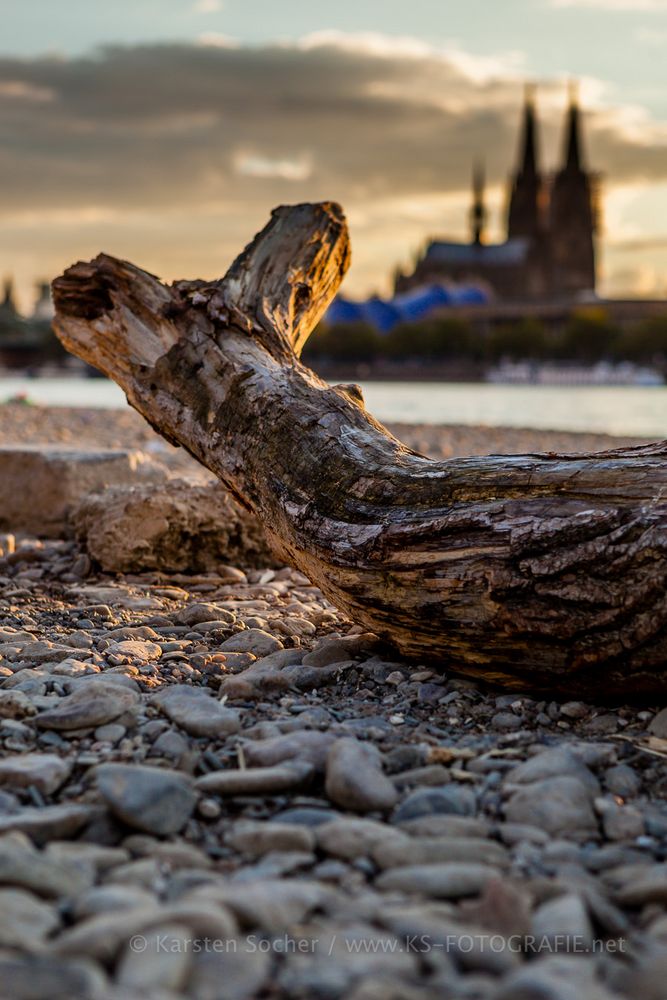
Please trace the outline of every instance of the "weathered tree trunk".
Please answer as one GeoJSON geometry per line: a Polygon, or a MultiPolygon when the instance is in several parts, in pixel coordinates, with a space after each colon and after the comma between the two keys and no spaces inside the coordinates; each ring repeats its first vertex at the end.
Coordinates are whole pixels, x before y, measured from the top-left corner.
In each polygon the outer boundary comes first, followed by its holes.
{"type": "Polygon", "coordinates": [[[341,210],[334,204],[281,207],[220,282],[179,282],[169,288],[131,264],[102,255],[90,264],[77,263],[54,283],[55,329],[66,347],[108,374],[123,387],[131,404],[165,437],[184,446],[260,518],[278,551],[319,585],[331,601],[359,623],[387,638],[406,658],[524,689],[544,688],[601,695],[667,691],[667,465],[666,443],[591,455],[518,455],[434,462],[404,447],[367,413],[357,387],[330,387],[298,361],[299,351],[337,289],[350,259],[347,229],[341,210]]]}

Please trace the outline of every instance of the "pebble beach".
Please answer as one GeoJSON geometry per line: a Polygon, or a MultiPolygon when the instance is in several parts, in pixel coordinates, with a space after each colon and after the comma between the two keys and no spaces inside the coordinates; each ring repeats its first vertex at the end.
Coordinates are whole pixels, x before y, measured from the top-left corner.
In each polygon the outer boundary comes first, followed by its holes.
{"type": "MultiPolygon", "coordinates": [[[[667,707],[658,703],[592,703],[489,688],[428,662],[409,664],[336,610],[304,575],[289,567],[222,564],[207,572],[104,573],[76,539],[23,536],[4,525],[0,551],[0,995],[16,998],[311,1000],[665,1000],[667,976],[667,707]]],[[[0,444],[142,449],[184,479],[203,475],[188,456],[166,444],[133,412],[0,405],[0,444]]],[[[409,446],[437,458],[490,453],[588,451],[644,443],[642,439],[524,430],[402,424],[389,429],[409,446]]]]}

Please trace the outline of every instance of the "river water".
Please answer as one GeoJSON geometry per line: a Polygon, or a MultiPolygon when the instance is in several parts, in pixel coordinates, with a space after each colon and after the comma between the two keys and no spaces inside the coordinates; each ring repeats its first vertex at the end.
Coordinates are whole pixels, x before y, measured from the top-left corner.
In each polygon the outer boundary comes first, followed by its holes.
{"type": "MultiPolygon", "coordinates": [[[[386,422],[486,425],[605,433],[660,438],[667,438],[667,387],[498,385],[473,383],[369,382],[362,385],[367,408],[380,420],[386,422]]],[[[127,405],[122,390],[106,379],[64,378],[0,378],[0,403],[23,393],[31,401],[38,405],[119,408],[127,405]]]]}

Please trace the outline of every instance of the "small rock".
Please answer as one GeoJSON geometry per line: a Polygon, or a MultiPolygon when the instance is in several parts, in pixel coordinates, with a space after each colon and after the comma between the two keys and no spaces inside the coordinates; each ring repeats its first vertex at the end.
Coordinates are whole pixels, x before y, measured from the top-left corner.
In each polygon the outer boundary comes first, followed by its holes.
{"type": "Polygon", "coordinates": [[[517,730],[521,728],[523,724],[522,718],[510,712],[499,712],[494,715],[491,720],[491,728],[504,732],[508,732],[517,730]]]}
{"type": "Polygon", "coordinates": [[[378,644],[378,638],[371,633],[365,633],[340,638],[323,640],[310,652],[305,655],[303,659],[304,665],[318,668],[341,662],[347,661],[365,652],[372,652],[378,644]]]}
{"type": "Polygon", "coordinates": [[[72,914],[77,922],[93,916],[114,912],[155,906],[156,896],[147,889],[137,886],[119,885],[112,884],[94,886],[76,897],[72,905],[72,914]]]}
{"type": "Polygon", "coordinates": [[[94,680],[82,684],[70,694],[62,698],[56,706],[38,714],[35,719],[36,724],[42,728],[60,730],[74,730],[100,726],[136,709],[140,701],[138,692],[127,687],[105,681],[94,680]]]}
{"type": "Polygon", "coordinates": [[[0,784],[8,788],[25,788],[32,786],[46,796],[53,794],[63,783],[71,772],[72,763],[54,754],[44,753],[29,753],[21,755],[10,756],[0,760],[0,784]]]}
{"type": "Polygon", "coordinates": [[[260,658],[283,649],[283,643],[268,633],[260,629],[252,628],[238,633],[228,639],[218,647],[221,652],[249,652],[260,658]]]}
{"type": "Polygon", "coordinates": [[[113,744],[117,743],[125,736],[127,731],[125,726],[115,723],[111,723],[99,727],[95,730],[94,735],[95,740],[102,742],[108,742],[113,744]]]}
{"type": "Polygon", "coordinates": [[[398,793],[392,782],[383,772],[380,754],[372,744],[366,744],[351,738],[344,738],[335,742],[328,754],[325,785],[327,796],[339,806],[359,812],[386,811],[392,808],[398,800],[398,793]]]}
{"type": "Polygon", "coordinates": [[[60,924],[60,919],[54,907],[38,900],[32,894],[20,889],[0,889],[0,947],[32,950],[43,944],[45,940],[60,924]]]}
{"type": "Polygon", "coordinates": [[[221,621],[228,625],[233,624],[236,619],[233,613],[218,606],[210,603],[194,603],[189,605],[177,613],[174,617],[174,623],[193,626],[203,622],[209,622],[213,620],[221,621]]]}
{"type": "Polygon", "coordinates": [[[560,706],[560,714],[568,718],[577,720],[586,717],[590,711],[590,707],[581,702],[575,701],[571,701],[565,703],[560,706]]]}
{"type": "Polygon", "coordinates": [[[436,786],[440,787],[449,782],[450,776],[448,769],[442,765],[438,764],[431,764],[416,768],[405,770],[392,776],[391,780],[396,788],[400,789],[417,786],[423,787],[427,786],[431,787],[436,786]]]}
{"type": "Polygon", "coordinates": [[[641,870],[634,870],[615,892],[615,898],[618,903],[624,906],[640,907],[650,903],[667,904],[667,863],[643,866],[641,870]]]}
{"type": "Polygon", "coordinates": [[[46,843],[54,839],[67,838],[77,833],[102,811],[87,805],[75,803],[66,803],[61,805],[55,805],[38,808],[26,808],[11,814],[0,816],[0,835],[12,831],[19,831],[25,833],[37,844],[46,843]]]}
{"type": "Polygon", "coordinates": [[[397,824],[401,830],[413,836],[432,837],[430,836],[477,838],[487,839],[490,835],[490,831],[486,822],[482,820],[453,814],[425,814],[417,817],[404,820],[397,824]]]}
{"type": "Polygon", "coordinates": [[[317,771],[321,772],[325,770],[328,753],[336,738],[334,734],[313,730],[300,730],[288,734],[257,741],[244,742],[244,752],[247,763],[251,766],[270,766],[294,759],[304,760],[312,764],[317,771]]]}
{"type": "Polygon", "coordinates": [[[599,794],[599,783],[592,773],[575,754],[565,747],[556,747],[542,752],[530,758],[509,771],[506,776],[507,785],[518,784],[524,785],[554,777],[565,776],[576,778],[594,794],[599,794]]]}
{"type": "Polygon", "coordinates": [[[188,897],[191,903],[198,902],[200,906],[208,904],[221,905],[232,912],[243,926],[258,928],[269,933],[279,934],[300,923],[313,911],[324,907],[326,903],[334,897],[332,891],[318,882],[302,879],[262,878],[253,881],[213,883],[194,889],[188,897]]]}
{"type": "Polygon", "coordinates": [[[270,795],[300,787],[313,777],[314,771],[312,765],[307,762],[290,761],[274,767],[260,768],[226,769],[213,772],[197,779],[196,786],[199,791],[225,796],[260,795],[270,795]]]}
{"type": "Polygon", "coordinates": [[[658,737],[662,739],[667,739],[667,708],[664,708],[654,716],[648,727],[648,730],[651,735],[658,737]]]}
{"type": "Polygon", "coordinates": [[[595,806],[602,818],[602,825],[605,836],[610,840],[617,841],[632,840],[640,836],[644,833],[645,826],[643,817],[639,811],[631,806],[622,806],[613,801],[602,799],[595,799],[595,806]]]}
{"type": "Polygon", "coordinates": [[[186,737],[174,729],[169,729],[161,734],[155,741],[150,749],[148,757],[160,757],[168,760],[172,762],[179,768],[188,758],[191,752],[191,747],[186,737]]]}
{"type": "Polygon", "coordinates": [[[93,882],[95,875],[92,866],[74,861],[55,860],[36,850],[24,836],[18,834],[0,837],[0,884],[28,890],[48,898],[68,897],[87,889],[93,882]]]}
{"type": "Polygon", "coordinates": [[[273,821],[291,824],[298,824],[313,828],[316,828],[331,821],[335,818],[342,818],[340,814],[323,804],[322,807],[297,806],[283,810],[272,817],[273,821]]]}
{"type": "Polygon", "coordinates": [[[581,952],[592,946],[593,932],[586,908],[580,896],[574,893],[568,893],[546,902],[537,908],[532,919],[531,932],[541,944],[548,945],[550,952],[563,951],[572,953],[581,952]]]}
{"type": "Polygon", "coordinates": [[[460,904],[460,911],[466,920],[493,932],[499,933],[507,937],[514,934],[523,936],[529,933],[532,902],[531,896],[521,885],[506,879],[497,878],[489,881],[479,899],[467,900],[460,904]]]}
{"type": "Polygon", "coordinates": [[[152,698],[152,702],[173,722],[195,737],[219,737],[238,732],[241,724],[239,713],[232,709],[228,708],[210,694],[208,690],[183,684],[168,686],[152,698]]]}
{"type": "Polygon", "coordinates": [[[138,936],[127,946],[119,962],[116,974],[118,985],[127,990],[147,993],[160,990],[181,992],[185,985],[191,964],[191,956],[193,951],[191,935],[186,927],[176,924],[166,924],[155,928],[145,935],[138,936]],[[140,946],[135,943],[138,939],[140,946]]]}
{"type": "Polygon", "coordinates": [[[158,835],[167,835],[180,831],[193,812],[197,797],[190,780],[182,773],[161,768],[109,763],[97,767],[95,773],[98,788],[112,813],[131,827],[158,835]]]}
{"type": "Polygon", "coordinates": [[[147,662],[160,659],[162,652],[161,646],[157,643],[138,639],[128,639],[119,641],[112,641],[106,649],[106,653],[131,660],[135,660],[143,662],[147,662]]]}
{"type": "Polygon", "coordinates": [[[561,836],[581,839],[589,837],[597,833],[597,824],[592,805],[592,797],[588,788],[576,778],[568,776],[561,776],[533,782],[515,792],[505,807],[505,815],[508,822],[534,826],[544,830],[553,836],[561,836]]]}
{"type": "Polygon", "coordinates": [[[317,842],[320,849],[329,855],[351,861],[364,856],[371,856],[374,850],[395,844],[404,851],[403,860],[412,841],[409,837],[387,824],[372,820],[359,818],[343,817],[319,825],[316,829],[317,842]]]}
{"type": "Polygon", "coordinates": [[[261,857],[273,851],[280,852],[313,852],[315,845],[315,836],[311,829],[303,825],[274,822],[240,821],[235,823],[226,839],[226,843],[240,853],[248,857],[255,858],[261,857]]]}
{"type": "Polygon", "coordinates": [[[123,848],[107,846],[101,844],[89,843],[81,840],[73,841],[55,841],[49,842],[43,853],[45,858],[63,862],[89,866],[99,875],[104,875],[108,870],[129,860],[129,852],[123,848]]]}
{"type": "Polygon", "coordinates": [[[641,780],[633,768],[626,764],[619,764],[605,770],[604,779],[605,785],[608,791],[625,799],[632,798],[637,795],[641,787],[641,780]]]}
{"type": "Polygon", "coordinates": [[[383,891],[399,891],[407,893],[415,893],[432,898],[453,899],[481,894],[490,880],[500,876],[499,870],[488,865],[473,863],[435,863],[433,864],[409,864],[387,870],[376,879],[376,887],[383,891]]]}
{"type": "Polygon", "coordinates": [[[463,816],[473,816],[476,811],[476,801],[474,792],[467,788],[457,785],[450,784],[440,787],[420,788],[411,793],[403,800],[394,813],[392,819],[392,823],[402,823],[408,820],[424,816],[443,814],[453,814],[463,816]]]}
{"type": "Polygon", "coordinates": [[[415,837],[410,839],[407,845],[399,840],[388,840],[375,846],[372,852],[373,859],[382,870],[404,865],[408,856],[411,865],[428,864],[439,862],[469,862],[486,864],[506,868],[509,864],[509,855],[503,847],[494,841],[471,838],[435,837],[415,837]]]}
{"type": "Polygon", "coordinates": [[[36,715],[36,710],[30,698],[24,692],[17,690],[5,690],[0,690],[0,718],[13,719],[21,719],[36,715]]]}

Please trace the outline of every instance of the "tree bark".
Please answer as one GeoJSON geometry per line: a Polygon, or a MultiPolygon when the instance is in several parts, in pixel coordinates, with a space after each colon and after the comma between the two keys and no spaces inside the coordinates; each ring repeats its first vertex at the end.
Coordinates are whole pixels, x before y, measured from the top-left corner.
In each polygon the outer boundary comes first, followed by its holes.
{"type": "Polygon", "coordinates": [[[355,386],[328,386],[297,359],[301,349],[335,292],[350,261],[347,228],[339,206],[327,204],[281,207],[220,282],[182,281],[169,286],[131,264],[102,255],[89,264],[77,263],[53,283],[57,334],[68,349],[105,372],[123,387],[131,404],[166,438],[185,447],[262,521],[277,552],[311,578],[350,618],[385,638],[416,664],[443,664],[455,671],[524,690],[546,689],[599,696],[667,691],[667,443],[587,455],[534,454],[433,461],[405,447],[367,413],[355,386]]]}

